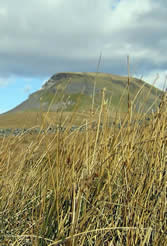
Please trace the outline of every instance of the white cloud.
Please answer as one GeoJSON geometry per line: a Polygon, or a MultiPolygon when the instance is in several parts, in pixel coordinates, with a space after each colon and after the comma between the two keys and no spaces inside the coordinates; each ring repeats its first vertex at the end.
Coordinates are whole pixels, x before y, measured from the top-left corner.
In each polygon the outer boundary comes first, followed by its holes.
{"type": "MultiPolygon", "coordinates": [[[[154,85],[160,89],[165,90],[167,87],[167,70],[162,70],[164,71],[158,70],[154,71],[153,71],[149,73],[145,76],[142,76],[141,74],[141,76],[143,79],[145,81],[153,85],[154,85]]],[[[140,77],[138,76],[137,76],[138,78],[140,77]]]]}
{"type": "Polygon", "coordinates": [[[8,86],[9,82],[9,79],[4,78],[0,78],[0,88],[8,86]]]}
{"type": "Polygon", "coordinates": [[[0,108],[0,114],[4,113],[9,109],[6,109],[0,108]]]}
{"type": "Polygon", "coordinates": [[[26,85],[24,88],[24,92],[29,94],[32,88],[31,85],[26,85]]]}

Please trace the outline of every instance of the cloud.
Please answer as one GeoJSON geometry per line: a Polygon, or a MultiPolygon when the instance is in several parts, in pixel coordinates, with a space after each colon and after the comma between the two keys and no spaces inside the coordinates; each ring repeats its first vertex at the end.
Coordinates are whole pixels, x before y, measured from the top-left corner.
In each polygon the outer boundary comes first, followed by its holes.
{"type": "Polygon", "coordinates": [[[31,85],[26,85],[24,88],[24,92],[29,94],[32,88],[31,85]]]}
{"type": "Polygon", "coordinates": [[[157,71],[153,71],[148,74],[149,75],[143,76],[143,78],[144,80],[149,83],[158,87],[163,90],[167,89],[167,70],[161,70],[157,71]]]}
{"type": "Polygon", "coordinates": [[[9,79],[4,78],[0,78],[0,88],[1,88],[5,87],[9,85],[9,79]]]}
{"type": "Polygon", "coordinates": [[[0,108],[0,114],[4,113],[9,109],[6,109],[0,108]]]}
{"type": "Polygon", "coordinates": [[[111,72],[121,74],[127,73],[126,62],[126,56],[130,55],[134,65],[142,73],[147,75],[153,71],[166,71],[166,66],[167,62],[165,50],[166,50],[167,33],[165,33],[167,17],[166,13],[167,7],[167,3],[162,0],[158,1],[152,0],[126,0],[116,1],[106,0],[105,2],[100,0],[71,0],[67,1],[63,0],[31,0],[27,1],[17,0],[13,1],[7,0],[1,0],[0,7],[0,28],[1,32],[0,47],[0,73],[6,77],[12,75],[30,77],[46,77],[54,73],[64,71],[95,71],[99,55],[102,50],[103,59],[101,67],[103,72],[111,72]]]}

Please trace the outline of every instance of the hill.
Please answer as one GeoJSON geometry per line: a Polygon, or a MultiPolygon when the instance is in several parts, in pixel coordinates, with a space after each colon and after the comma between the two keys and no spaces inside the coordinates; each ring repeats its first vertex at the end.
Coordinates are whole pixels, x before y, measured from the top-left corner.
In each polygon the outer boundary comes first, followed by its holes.
{"type": "MultiPolygon", "coordinates": [[[[42,87],[41,89],[30,95],[28,99],[16,107],[6,113],[0,115],[0,128],[22,128],[26,127],[28,128],[41,125],[45,120],[45,123],[54,125],[64,121],[69,120],[75,124],[79,125],[87,119],[88,121],[93,108],[95,119],[98,118],[98,113],[102,99],[102,92],[105,87],[105,100],[107,104],[107,107],[110,111],[110,120],[114,122],[118,111],[120,120],[125,117],[128,107],[128,77],[125,77],[111,74],[99,73],[57,73],[50,78],[42,87]]],[[[140,118],[143,113],[155,111],[160,102],[160,98],[163,92],[141,80],[134,78],[130,78],[130,86],[129,91],[132,108],[136,118],[140,118]]]]}
{"type": "MultiPolygon", "coordinates": [[[[8,112],[28,112],[48,111],[48,110],[52,112],[63,111],[69,112],[75,110],[81,112],[86,111],[91,109],[92,105],[92,100],[94,103],[94,108],[96,109],[100,106],[102,97],[102,91],[105,87],[105,98],[109,105],[114,111],[125,112],[127,111],[127,105],[128,95],[127,84],[128,78],[126,77],[111,74],[99,73],[57,73],[50,78],[42,87],[41,89],[30,95],[28,99],[13,109],[8,112]]],[[[134,102],[133,106],[133,110],[137,112],[141,110],[143,112],[147,111],[150,107],[154,110],[159,102],[159,98],[162,92],[149,84],[139,79],[134,78],[130,78],[130,99],[133,100],[138,92],[141,90],[134,102]],[[152,104],[156,101],[155,105],[152,104]]]]}

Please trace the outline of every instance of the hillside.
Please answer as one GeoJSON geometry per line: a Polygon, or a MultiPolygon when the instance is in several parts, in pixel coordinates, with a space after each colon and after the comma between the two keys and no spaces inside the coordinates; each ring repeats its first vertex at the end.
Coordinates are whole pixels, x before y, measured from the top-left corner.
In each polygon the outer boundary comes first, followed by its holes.
{"type": "MultiPolygon", "coordinates": [[[[16,112],[37,112],[48,111],[55,112],[62,111],[69,112],[75,110],[79,112],[87,111],[92,108],[93,92],[94,94],[94,109],[98,109],[100,105],[102,97],[102,92],[103,88],[106,88],[105,93],[105,98],[108,103],[109,108],[111,108],[115,111],[126,112],[128,103],[127,104],[128,96],[127,84],[128,78],[126,77],[111,74],[99,73],[57,73],[50,78],[42,87],[41,89],[30,95],[28,99],[7,113],[16,112]]],[[[154,110],[159,103],[159,98],[162,92],[149,84],[141,80],[134,78],[130,78],[130,99],[133,100],[135,96],[139,91],[142,88],[141,92],[138,95],[133,105],[133,110],[136,112],[146,112],[149,108],[154,110]],[[156,102],[153,107],[150,106],[156,102]]]]}

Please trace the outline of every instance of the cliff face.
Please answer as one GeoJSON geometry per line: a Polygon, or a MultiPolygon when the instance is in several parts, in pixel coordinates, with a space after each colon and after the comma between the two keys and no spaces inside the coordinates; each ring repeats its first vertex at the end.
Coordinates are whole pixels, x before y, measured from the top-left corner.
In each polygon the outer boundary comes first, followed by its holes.
{"type": "MultiPolygon", "coordinates": [[[[93,91],[95,92],[94,103],[96,110],[101,103],[102,89],[106,88],[105,98],[110,102],[110,108],[124,112],[127,110],[127,77],[124,77],[111,74],[97,73],[58,73],[54,75],[47,81],[45,83],[40,90],[30,95],[28,99],[9,112],[38,111],[48,111],[48,107],[50,111],[61,111],[59,110],[69,111],[76,110],[81,111],[85,111],[90,109],[92,104],[92,99],[93,91]],[[123,103],[119,104],[121,97],[123,103]]],[[[136,108],[133,110],[137,110],[143,102],[146,94],[150,91],[149,98],[144,104],[143,111],[147,110],[156,99],[158,105],[159,99],[157,100],[157,96],[160,96],[162,92],[141,80],[133,78],[130,78],[130,96],[132,100],[143,84],[145,86],[137,98],[136,103],[136,108]]]]}
{"type": "Polygon", "coordinates": [[[42,87],[42,89],[46,90],[46,89],[51,91],[55,93],[55,92],[60,90],[63,89],[65,93],[75,94],[76,93],[84,93],[91,94],[93,89],[94,76],[92,76],[87,73],[60,73],[53,75],[42,87]]]}

